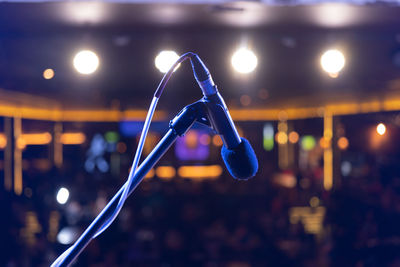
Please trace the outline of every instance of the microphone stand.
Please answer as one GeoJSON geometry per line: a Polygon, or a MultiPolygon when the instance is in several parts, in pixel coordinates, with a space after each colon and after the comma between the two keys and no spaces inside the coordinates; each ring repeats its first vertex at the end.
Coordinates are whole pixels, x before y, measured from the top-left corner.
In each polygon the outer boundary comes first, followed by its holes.
{"type": "MultiPolygon", "coordinates": [[[[196,121],[211,127],[206,107],[206,101],[204,98],[182,109],[174,119],[170,121],[169,129],[162,139],[142,163],[138,168],[134,176],[132,185],[129,191],[129,195],[132,193],[145,176],[154,166],[166,152],[176,140],[178,136],[183,136],[192,126],[196,121]]],[[[113,212],[117,205],[126,184],[119,190],[85,231],[74,244],[65,253],[65,258],[61,259],[59,264],[54,266],[69,266],[74,259],[78,256],[89,243],[98,230],[99,230],[113,212]]]]}

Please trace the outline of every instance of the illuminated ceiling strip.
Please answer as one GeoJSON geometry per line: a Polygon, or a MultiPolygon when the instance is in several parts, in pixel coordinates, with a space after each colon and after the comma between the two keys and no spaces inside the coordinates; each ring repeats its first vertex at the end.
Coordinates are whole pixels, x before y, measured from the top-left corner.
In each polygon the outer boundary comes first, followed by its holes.
{"type": "MultiPolygon", "coordinates": [[[[289,6],[308,5],[312,5],[328,3],[332,3],[332,1],[324,0],[300,0],[290,1],[268,0],[258,0],[259,4],[265,4],[271,6],[289,6]]],[[[379,0],[381,1],[373,0],[336,0],[335,2],[344,4],[361,5],[370,5],[376,3],[382,4],[383,3],[394,5],[398,5],[400,3],[395,0],[379,0]]],[[[200,4],[227,4],[227,0],[174,0],[173,4],[199,5],[200,4]]],[[[106,0],[102,2],[109,3],[116,3],[139,4],[169,4],[167,1],[153,0],[106,0]]],[[[32,3],[55,2],[63,2],[60,0],[4,0],[0,0],[0,2],[19,3],[32,3]]]]}
{"type": "MultiPolygon", "coordinates": [[[[277,120],[284,113],[287,120],[323,117],[325,110],[329,111],[333,116],[342,115],[348,115],[388,111],[400,111],[400,99],[388,99],[380,101],[354,102],[340,102],[318,107],[302,108],[266,109],[230,109],[231,116],[236,121],[254,121],[277,120]]],[[[126,120],[137,121],[142,121],[146,117],[147,110],[127,110],[123,111],[115,110],[68,110],[39,108],[16,105],[12,105],[0,103],[0,116],[5,117],[20,117],[24,119],[59,121],[103,122],[117,122],[126,120]]],[[[168,119],[168,112],[164,111],[156,111],[153,121],[164,121],[168,119]]]]}

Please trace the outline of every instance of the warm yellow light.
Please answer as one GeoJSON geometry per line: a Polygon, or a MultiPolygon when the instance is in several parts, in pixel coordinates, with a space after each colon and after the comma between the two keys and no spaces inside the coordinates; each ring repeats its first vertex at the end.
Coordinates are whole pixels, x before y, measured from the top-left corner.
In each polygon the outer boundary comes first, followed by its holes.
{"type": "Polygon", "coordinates": [[[155,172],[158,177],[162,179],[171,179],[176,176],[176,171],[174,167],[170,166],[161,166],[156,168],[155,172]]]}
{"type": "Polygon", "coordinates": [[[44,70],[43,74],[43,78],[48,80],[53,78],[55,73],[54,74],[54,70],[49,68],[49,69],[44,70]]]}
{"type": "Polygon", "coordinates": [[[155,174],[155,173],[154,169],[151,169],[145,176],[144,178],[147,179],[153,178],[155,174]]]}
{"type": "Polygon", "coordinates": [[[178,175],[183,178],[196,179],[196,180],[209,178],[207,179],[213,179],[217,178],[222,174],[222,170],[221,166],[217,165],[212,165],[208,166],[183,166],[179,168],[178,169],[178,175]]]}
{"type": "MultiPolygon", "coordinates": [[[[174,51],[164,50],[166,51],[162,51],[156,56],[155,61],[155,65],[157,69],[159,69],[160,72],[165,73],[169,70],[174,63],[179,59],[179,55],[174,51]]],[[[177,68],[179,68],[180,64],[174,69],[175,72],[177,68]]]]}
{"type": "Polygon", "coordinates": [[[299,136],[297,132],[293,131],[289,133],[289,142],[294,144],[298,142],[299,138],[299,136]]]}
{"type": "Polygon", "coordinates": [[[383,123],[379,123],[376,128],[377,133],[380,135],[384,135],[386,132],[386,127],[383,123]]]}
{"type": "Polygon", "coordinates": [[[334,49],[333,49],[326,51],[321,57],[320,63],[324,71],[326,71],[332,78],[336,78],[345,65],[345,58],[343,54],[343,53],[338,50],[334,49]]]}
{"type": "Polygon", "coordinates": [[[235,52],[232,57],[231,60],[232,65],[235,70],[240,73],[246,74],[251,72],[254,71],[257,66],[258,62],[258,60],[256,56],[253,51],[246,49],[248,48],[241,48],[235,52]]]}
{"type": "Polygon", "coordinates": [[[99,59],[97,55],[92,51],[88,50],[84,50],[79,52],[75,55],[73,62],[73,64],[75,68],[79,73],[84,74],[86,75],[91,74],[96,71],[99,65],[99,59]]]}
{"type": "Polygon", "coordinates": [[[331,139],[330,138],[322,137],[319,141],[320,147],[325,149],[329,148],[331,141],[331,139]]]}
{"type": "Polygon", "coordinates": [[[340,137],[338,140],[337,144],[339,148],[339,149],[344,150],[348,148],[349,144],[349,142],[347,138],[345,137],[340,137]]]}
{"type": "Polygon", "coordinates": [[[5,134],[0,134],[0,149],[4,149],[6,147],[7,143],[7,138],[5,134]]]}
{"type": "Polygon", "coordinates": [[[86,139],[86,135],[84,133],[78,132],[76,133],[63,133],[61,136],[61,143],[65,145],[77,145],[82,144],[84,143],[86,139]]]}
{"type": "Polygon", "coordinates": [[[16,142],[16,147],[21,150],[25,149],[26,147],[26,143],[24,139],[20,138],[18,138],[16,142]]]}
{"type": "Polygon", "coordinates": [[[23,149],[27,146],[25,145],[45,145],[50,143],[52,139],[52,137],[50,133],[46,132],[44,133],[29,133],[21,134],[17,141],[17,146],[19,149],[23,149]]]}
{"type": "Polygon", "coordinates": [[[278,141],[278,144],[286,144],[288,140],[288,137],[286,133],[284,132],[279,132],[275,135],[275,139],[277,143],[278,141]]]}

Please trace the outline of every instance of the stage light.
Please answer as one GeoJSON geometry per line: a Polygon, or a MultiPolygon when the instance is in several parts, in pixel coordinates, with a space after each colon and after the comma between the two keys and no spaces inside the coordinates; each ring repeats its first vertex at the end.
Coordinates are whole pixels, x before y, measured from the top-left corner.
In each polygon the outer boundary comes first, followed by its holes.
{"type": "Polygon", "coordinates": [[[49,68],[50,69],[45,69],[43,72],[43,78],[47,80],[52,79],[54,76],[54,70],[49,68]]]}
{"type": "Polygon", "coordinates": [[[69,195],[69,190],[64,187],[62,187],[62,189],[61,187],[57,193],[57,194],[56,198],[58,203],[60,204],[64,204],[68,201],[69,195]]]}
{"type": "Polygon", "coordinates": [[[85,50],[78,52],[75,56],[73,60],[73,64],[75,68],[79,73],[84,74],[86,75],[91,74],[96,71],[99,65],[99,59],[97,55],[92,51],[88,50],[85,50]]]}
{"type": "Polygon", "coordinates": [[[334,78],[338,77],[339,72],[342,70],[345,64],[345,58],[343,54],[343,53],[338,50],[334,49],[333,49],[326,51],[321,57],[320,63],[324,71],[328,73],[332,78],[334,78]]]}
{"type": "Polygon", "coordinates": [[[377,133],[380,135],[384,135],[386,132],[386,127],[383,123],[379,123],[376,128],[377,133]]]}
{"type": "MultiPolygon", "coordinates": [[[[166,51],[162,51],[156,56],[155,61],[155,65],[157,69],[159,69],[160,72],[165,73],[169,70],[172,65],[179,59],[179,55],[174,51],[164,50],[166,51]]],[[[177,68],[179,68],[180,64],[174,70],[175,72],[177,68]]]]}
{"type": "Polygon", "coordinates": [[[235,52],[232,57],[231,60],[232,65],[235,70],[240,73],[246,74],[251,72],[254,71],[257,66],[258,62],[258,60],[256,56],[252,51],[245,48],[241,48],[235,52]]]}

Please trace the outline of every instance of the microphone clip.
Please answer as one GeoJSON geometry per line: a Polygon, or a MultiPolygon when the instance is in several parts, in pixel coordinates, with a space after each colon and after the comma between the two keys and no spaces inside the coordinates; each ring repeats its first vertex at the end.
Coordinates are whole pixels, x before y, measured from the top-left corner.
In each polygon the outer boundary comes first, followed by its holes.
{"type": "Polygon", "coordinates": [[[169,122],[169,128],[173,130],[176,134],[180,136],[184,136],[186,132],[190,129],[195,122],[197,122],[208,127],[213,128],[211,122],[209,118],[205,101],[202,99],[189,105],[185,107],[176,115],[174,119],[169,122]]]}

